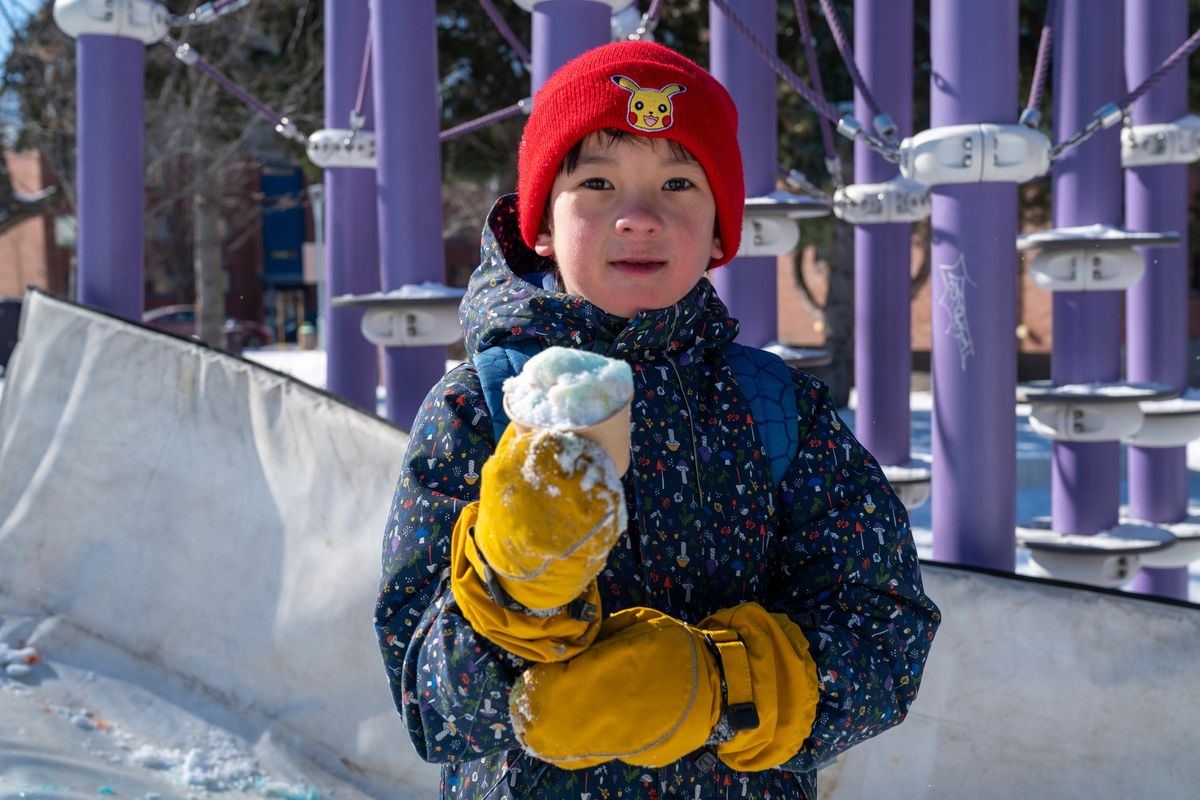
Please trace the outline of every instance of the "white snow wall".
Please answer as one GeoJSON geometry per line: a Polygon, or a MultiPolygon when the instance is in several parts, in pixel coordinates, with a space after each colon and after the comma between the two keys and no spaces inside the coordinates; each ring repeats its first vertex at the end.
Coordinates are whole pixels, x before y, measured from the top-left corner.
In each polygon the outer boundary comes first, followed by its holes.
{"type": "Polygon", "coordinates": [[[391,699],[372,627],[384,525],[407,437],[403,432],[291,379],[241,360],[38,293],[26,296],[21,335],[0,403],[0,592],[96,634],[147,661],[194,680],[265,721],[263,732],[299,743],[316,761],[396,797],[428,797],[436,794],[436,769],[418,760],[391,699]]]}
{"type": "Polygon", "coordinates": [[[882,797],[962,800],[1145,798],[1195,800],[1200,780],[1200,606],[1153,600],[1067,585],[924,564],[925,589],[943,610],[944,622],[934,642],[918,698],[903,724],[849,751],[820,773],[821,800],[882,797]]]}

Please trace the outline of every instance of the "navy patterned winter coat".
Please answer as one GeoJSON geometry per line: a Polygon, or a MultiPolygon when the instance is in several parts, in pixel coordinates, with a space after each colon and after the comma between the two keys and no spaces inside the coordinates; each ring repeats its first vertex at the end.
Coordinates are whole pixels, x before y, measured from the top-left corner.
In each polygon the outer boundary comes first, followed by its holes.
{"type": "Polygon", "coordinates": [[[804,629],[818,668],[820,699],[813,733],[798,753],[779,768],[752,773],[733,772],[704,748],[664,769],[647,769],[616,762],[578,771],[560,770],[524,754],[510,727],[507,696],[523,662],[475,633],[457,608],[449,576],[451,532],[462,507],[478,498],[480,468],[494,449],[492,425],[477,375],[469,364],[453,369],[431,390],[415,421],[386,530],[375,625],[394,697],[421,758],[442,764],[443,797],[571,799],[815,798],[815,770],[839,752],[901,721],[916,693],[940,612],[924,594],[906,512],[873,459],[839,420],[826,387],[805,373],[793,372],[801,444],[783,481],[775,486],[746,401],[720,353],[738,329],[706,279],[674,306],[619,319],[576,297],[546,291],[519,277],[548,267],[520,241],[514,196],[497,202],[483,234],[483,262],[472,278],[461,312],[470,355],[500,344],[531,341],[588,350],[627,361],[634,369],[632,466],[623,480],[630,527],[612,551],[599,582],[605,614],[633,606],[652,606],[692,624],[719,609],[755,600],[773,612],[785,612],[804,629]]]}

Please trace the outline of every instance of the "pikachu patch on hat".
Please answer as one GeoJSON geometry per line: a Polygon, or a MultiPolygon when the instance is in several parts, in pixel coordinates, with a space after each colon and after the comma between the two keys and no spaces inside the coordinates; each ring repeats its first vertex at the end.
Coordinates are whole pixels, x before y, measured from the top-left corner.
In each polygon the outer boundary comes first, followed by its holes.
{"type": "Polygon", "coordinates": [[[669,84],[659,89],[643,88],[630,78],[622,75],[614,75],[611,79],[617,85],[631,93],[628,106],[628,122],[634,128],[645,131],[661,131],[671,127],[674,120],[672,95],[686,91],[685,87],[676,83],[669,84]]]}

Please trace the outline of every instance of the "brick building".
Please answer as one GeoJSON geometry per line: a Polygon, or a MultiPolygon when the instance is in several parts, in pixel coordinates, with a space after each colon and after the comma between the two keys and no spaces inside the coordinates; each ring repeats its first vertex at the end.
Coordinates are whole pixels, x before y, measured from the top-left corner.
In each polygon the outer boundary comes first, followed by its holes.
{"type": "MultiPolygon", "coordinates": [[[[24,220],[0,235],[0,297],[19,298],[24,295],[27,287],[32,286],[63,295],[69,294],[70,263],[73,257],[72,248],[56,245],[55,229],[57,216],[52,213],[24,220]]],[[[33,193],[57,183],[45,158],[38,151],[4,152],[4,158],[10,174],[13,188],[16,192],[33,193]]]]}

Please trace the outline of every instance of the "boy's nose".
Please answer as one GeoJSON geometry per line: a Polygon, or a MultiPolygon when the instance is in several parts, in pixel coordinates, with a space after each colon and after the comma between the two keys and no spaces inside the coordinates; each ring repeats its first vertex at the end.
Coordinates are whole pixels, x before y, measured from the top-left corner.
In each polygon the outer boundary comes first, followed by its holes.
{"type": "Polygon", "coordinates": [[[638,204],[628,208],[619,215],[616,222],[617,234],[624,234],[656,235],[662,231],[662,221],[660,216],[652,209],[643,204],[638,204]]]}

